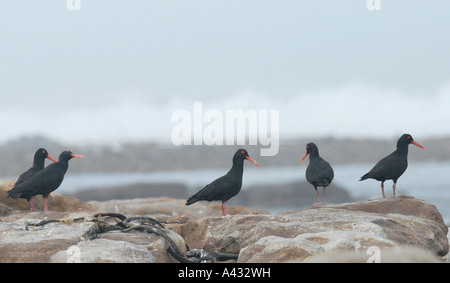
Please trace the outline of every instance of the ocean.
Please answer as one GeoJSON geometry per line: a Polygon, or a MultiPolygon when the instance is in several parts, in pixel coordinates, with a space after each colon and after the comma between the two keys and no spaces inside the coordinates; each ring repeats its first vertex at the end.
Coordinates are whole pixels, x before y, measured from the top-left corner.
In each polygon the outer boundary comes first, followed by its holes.
{"type": "MultiPolygon", "coordinates": [[[[64,194],[71,194],[85,189],[100,188],[139,183],[161,183],[168,182],[185,184],[193,192],[226,173],[229,169],[204,169],[202,170],[170,171],[146,173],[83,173],[77,174],[68,172],[63,183],[57,192],[64,194]]],[[[443,162],[409,163],[408,170],[398,179],[396,192],[397,196],[406,195],[424,200],[436,206],[443,216],[446,223],[450,223],[450,162],[443,162]]],[[[347,190],[352,197],[359,200],[381,198],[380,182],[370,179],[363,181],[358,181],[360,177],[371,169],[374,164],[348,164],[344,165],[334,165],[335,176],[333,183],[347,190]]],[[[294,167],[260,167],[246,166],[244,170],[243,185],[243,191],[247,187],[264,184],[264,185],[287,183],[304,180],[307,163],[294,167]]],[[[385,181],[385,192],[387,197],[392,197],[392,181],[385,181]]],[[[277,209],[269,212],[275,213],[281,211],[277,209]]],[[[293,209],[286,207],[286,211],[293,209]]]]}

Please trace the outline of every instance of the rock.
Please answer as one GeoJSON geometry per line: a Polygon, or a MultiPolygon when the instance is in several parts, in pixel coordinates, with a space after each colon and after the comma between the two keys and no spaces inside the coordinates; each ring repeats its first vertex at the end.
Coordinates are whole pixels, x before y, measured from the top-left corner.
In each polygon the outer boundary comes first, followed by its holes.
{"type": "Polygon", "coordinates": [[[420,248],[404,246],[393,247],[395,248],[373,249],[361,251],[334,252],[318,254],[306,259],[305,262],[312,263],[438,263],[443,262],[434,255],[428,251],[420,248]]]}
{"type": "MultiPolygon", "coordinates": [[[[167,253],[167,248],[169,247],[169,243],[161,237],[155,234],[151,234],[136,232],[125,233],[118,231],[112,231],[104,234],[100,234],[98,238],[101,239],[106,239],[116,241],[122,241],[141,246],[145,247],[152,255],[153,259],[151,262],[160,263],[177,262],[174,258],[167,253]]],[[[175,232],[170,230],[166,230],[168,235],[175,243],[180,250],[182,255],[186,257],[186,248],[184,240],[180,235],[175,232]]]]}
{"type": "MultiPolygon", "coordinates": [[[[77,244],[81,236],[93,223],[80,223],[72,225],[68,225],[56,223],[52,223],[42,227],[31,228],[27,230],[26,223],[38,223],[46,217],[43,212],[35,212],[24,214],[11,214],[9,217],[3,218],[3,222],[0,222],[0,262],[49,262],[50,256],[57,251],[65,249],[72,245],[77,244]]],[[[78,217],[81,215],[68,215],[64,216],[58,213],[54,213],[51,217],[60,218],[71,218],[78,217]]]]}
{"type": "MultiPolygon", "coordinates": [[[[62,212],[91,211],[93,208],[87,204],[83,203],[75,197],[64,196],[58,193],[52,192],[48,198],[49,210],[62,212]]],[[[0,183],[0,204],[6,205],[12,209],[16,210],[20,210],[29,211],[30,208],[26,199],[15,199],[7,198],[7,191],[11,190],[15,182],[14,180],[2,180],[0,183]]],[[[41,195],[35,196],[34,202],[36,210],[41,211],[43,210],[43,200],[41,195]]]]}
{"type": "MultiPolygon", "coordinates": [[[[182,226],[180,233],[191,248],[204,249],[209,252],[214,251],[233,253],[239,253],[238,262],[260,262],[303,261],[309,256],[325,252],[346,251],[358,249],[366,249],[372,246],[381,248],[407,245],[427,250],[438,256],[442,256],[448,253],[447,226],[441,221],[436,221],[442,218],[437,210],[433,212],[419,216],[401,214],[401,207],[420,207],[431,212],[434,206],[413,198],[403,198],[372,201],[358,203],[359,210],[348,210],[349,204],[330,206],[324,206],[275,215],[236,215],[229,217],[212,217],[192,219],[182,226]],[[377,202],[380,208],[377,213],[363,211],[373,209],[377,202]],[[398,203],[400,208],[391,208],[398,203]],[[381,207],[387,207],[384,211],[381,207]]],[[[411,214],[408,208],[405,214],[411,214]]]]}
{"type": "Polygon", "coordinates": [[[264,237],[259,240],[254,244],[247,247],[240,251],[239,262],[255,263],[262,262],[302,262],[310,257],[314,255],[333,252],[339,254],[343,251],[345,252],[350,251],[354,252],[360,248],[365,249],[370,246],[383,247],[396,247],[395,243],[378,236],[356,232],[348,231],[331,231],[327,232],[309,233],[301,234],[293,238],[288,238],[272,236],[264,237]]]}
{"type": "MultiPolygon", "coordinates": [[[[221,206],[220,202],[198,202],[189,206],[185,206],[186,200],[182,199],[175,199],[164,197],[160,198],[151,198],[127,200],[114,200],[102,202],[96,201],[91,201],[87,203],[99,211],[121,213],[125,215],[142,215],[165,216],[185,216],[197,218],[199,217],[216,216],[221,216],[222,214],[221,206]]],[[[269,212],[259,209],[251,209],[240,206],[229,206],[228,209],[231,214],[266,214],[269,212]]]]}
{"type": "MultiPolygon", "coordinates": [[[[177,262],[167,251],[168,243],[160,236],[134,230],[127,233],[120,231],[112,231],[100,234],[95,240],[87,240],[81,237],[94,225],[92,215],[97,212],[117,212],[127,216],[146,215],[157,219],[164,224],[166,233],[175,243],[183,255],[187,253],[186,244],[192,249],[202,249],[208,253],[219,252],[239,255],[237,261],[241,263],[262,262],[366,262],[380,250],[381,261],[416,262],[445,261],[449,249],[448,230],[439,212],[432,204],[410,197],[401,197],[312,207],[308,209],[272,214],[265,211],[238,206],[228,206],[232,216],[221,217],[220,203],[201,202],[185,207],[185,199],[155,198],[81,203],[90,209],[82,212],[57,212],[47,213],[13,209],[0,218],[0,262],[177,262]],[[37,223],[46,219],[67,219],[62,222],[26,229],[26,223],[37,223]],[[72,220],[83,216],[87,221],[77,223],[72,220]]],[[[63,209],[70,210],[78,208],[75,202],[72,207],[63,209]]],[[[67,206],[72,205],[62,197],[67,206]]]]}
{"type": "Polygon", "coordinates": [[[61,239],[56,240],[42,240],[37,243],[13,243],[9,245],[3,244],[5,243],[0,244],[0,262],[5,263],[44,263],[49,262],[51,256],[57,251],[64,249],[77,243],[76,241],[61,239]]]}
{"type": "MultiPolygon", "coordinates": [[[[449,254],[448,254],[443,257],[443,258],[446,263],[450,263],[450,258],[449,254]]],[[[447,235],[447,237],[449,241],[449,247],[450,245],[450,229],[447,235]]]]}
{"type": "Polygon", "coordinates": [[[3,216],[9,215],[13,210],[8,206],[0,203],[0,217],[3,216]]]}
{"type": "MultiPolygon", "coordinates": [[[[15,212],[3,218],[0,224],[0,262],[79,262],[177,262],[167,253],[168,243],[158,235],[135,231],[127,233],[115,231],[99,234],[97,239],[90,241],[85,240],[83,236],[94,224],[91,213],[73,213],[69,214],[60,212],[47,213],[39,212],[15,212]],[[44,220],[51,220],[54,219],[63,219],[63,222],[50,223],[43,226],[34,227],[26,224],[31,223],[36,224],[44,220]],[[84,222],[73,222],[79,218],[86,218],[84,222]]],[[[183,238],[175,232],[166,230],[166,234],[175,242],[179,250],[185,254],[186,250],[183,238]]]]}
{"type": "MultiPolygon", "coordinates": [[[[330,204],[326,207],[357,211],[385,214],[393,214],[398,213],[398,214],[415,216],[436,221],[440,223],[444,223],[443,218],[435,206],[422,200],[419,200],[409,196],[400,196],[397,198],[391,198],[370,200],[363,202],[359,202],[335,204],[330,204]]],[[[321,206],[314,206],[311,208],[318,208],[321,206]]]]}
{"type": "Polygon", "coordinates": [[[155,258],[152,253],[145,248],[145,246],[132,244],[128,242],[103,239],[97,239],[90,241],[82,241],[75,245],[71,246],[66,250],[58,252],[51,256],[50,262],[55,263],[64,263],[68,262],[79,263],[150,263],[155,262],[155,258]]]}

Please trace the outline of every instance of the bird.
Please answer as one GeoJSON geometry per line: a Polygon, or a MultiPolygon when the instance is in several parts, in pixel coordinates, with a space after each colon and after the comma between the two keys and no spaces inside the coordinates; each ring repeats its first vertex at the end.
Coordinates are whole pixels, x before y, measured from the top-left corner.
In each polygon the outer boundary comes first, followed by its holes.
{"type": "MultiPolygon", "coordinates": [[[[33,164],[31,168],[30,168],[19,176],[12,189],[7,192],[8,193],[7,197],[11,197],[9,196],[15,191],[16,187],[33,176],[35,174],[40,171],[44,169],[45,161],[46,157],[47,158],[54,162],[59,162],[53,158],[49,155],[47,150],[43,148],[39,148],[35,153],[34,155],[33,164]]],[[[27,198],[28,203],[30,206],[31,211],[35,211],[34,204],[34,196],[32,197],[27,198]]]]}
{"type": "Polygon", "coordinates": [[[83,158],[83,155],[77,155],[68,150],[62,152],[59,157],[58,162],[50,164],[42,170],[36,173],[28,179],[15,186],[15,188],[9,192],[8,196],[14,199],[19,198],[24,198],[28,199],[38,195],[43,195],[43,200],[44,212],[48,212],[48,206],[47,201],[48,195],[59,187],[63,181],[65,173],[67,172],[68,166],[68,161],[73,158],[83,158]]]}
{"type": "Polygon", "coordinates": [[[198,201],[204,200],[205,201],[222,201],[222,215],[226,216],[230,215],[227,209],[226,204],[227,201],[239,193],[242,185],[243,169],[244,160],[248,160],[261,168],[261,165],[251,158],[246,149],[238,149],[234,155],[232,161],[233,165],[227,174],[213,181],[191,197],[186,201],[186,205],[188,206],[198,201]]]}
{"type": "Polygon", "coordinates": [[[423,146],[414,141],[413,137],[409,134],[404,134],[397,140],[397,146],[396,150],[387,156],[383,158],[367,173],[361,177],[359,181],[365,180],[369,178],[374,179],[381,182],[381,186],[383,198],[386,198],[384,191],[384,182],[387,180],[393,180],[393,197],[395,198],[396,183],[400,176],[406,171],[408,164],[407,159],[409,144],[412,144],[421,148],[425,150],[423,146]]]}
{"type": "Polygon", "coordinates": [[[334,177],[334,173],[333,169],[329,163],[321,157],[320,157],[318,148],[315,143],[310,142],[306,146],[306,152],[301,161],[302,163],[309,154],[310,158],[310,161],[305,173],[306,178],[308,182],[314,186],[316,194],[318,199],[318,203],[314,203],[321,205],[322,203],[319,196],[318,187],[323,187],[323,194],[325,194],[327,188],[331,183],[334,177]]]}

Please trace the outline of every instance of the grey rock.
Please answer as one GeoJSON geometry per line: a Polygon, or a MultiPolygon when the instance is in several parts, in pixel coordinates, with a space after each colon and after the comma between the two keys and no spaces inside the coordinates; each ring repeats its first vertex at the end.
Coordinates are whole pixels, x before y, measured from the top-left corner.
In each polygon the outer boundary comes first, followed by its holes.
{"type": "Polygon", "coordinates": [[[97,239],[90,241],[80,241],[77,245],[73,245],[62,251],[58,252],[51,256],[50,262],[55,263],[103,263],[107,262],[114,263],[150,263],[155,262],[155,256],[150,252],[149,252],[145,246],[133,244],[123,241],[117,241],[105,239],[97,239]]]}
{"type": "Polygon", "coordinates": [[[64,212],[43,213],[13,210],[0,218],[0,262],[177,262],[167,252],[168,242],[158,235],[135,231],[128,232],[112,231],[98,235],[97,239],[90,241],[82,240],[82,235],[93,226],[92,215],[97,212],[117,212],[129,216],[144,215],[156,218],[165,224],[167,234],[176,244],[182,254],[186,255],[186,244],[192,249],[202,249],[207,253],[217,252],[239,254],[237,262],[364,262],[372,259],[379,250],[382,262],[423,262],[448,261],[447,254],[449,249],[448,230],[438,210],[432,204],[410,197],[371,200],[360,202],[314,206],[308,209],[272,214],[262,210],[230,205],[231,217],[221,217],[220,203],[200,202],[187,207],[183,199],[156,198],[98,202],[88,202],[89,210],[78,212],[81,207],[77,201],[67,201],[64,196],[60,196],[61,203],[65,203],[64,212]],[[52,223],[38,227],[27,226],[27,223],[37,223],[46,219],[65,219],[60,223],[52,223]],[[72,219],[84,217],[86,221],[73,223],[72,219]]]}
{"type": "Polygon", "coordinates": [[[287,213],[272,215],[236,215],[229,217],[208,217],[190,220],[183,225],[180,233],[191,248],[202,249],[209,252],[216,251],[232,253],[239,253],[238,262],[268,262],[301,261],[313,255],[333,251],[355,251],[359,249],[367,249],[373,246],[380,248],[388,248],[404,246],[412,246],[429,251],[437,257],[446,255],[449,249],[447,236],[448,228],[443,222],[435,220],[441,218],[439,213],[432,205],[413,198],[379,200],[357,203],[360,210],[346,210],[348,204],[318,207],[313,209],[300,210],[287,213]],[[395,213],[391,213],[391,206],[396,206],[401,207],[420,207],[434,212],[425,216],[405,215],[401,214],[401,209],[396,208],[395,213]],[[388,209],[375,212],[364,212],[364,206],[383,206],[389,201],[388,209]]]}

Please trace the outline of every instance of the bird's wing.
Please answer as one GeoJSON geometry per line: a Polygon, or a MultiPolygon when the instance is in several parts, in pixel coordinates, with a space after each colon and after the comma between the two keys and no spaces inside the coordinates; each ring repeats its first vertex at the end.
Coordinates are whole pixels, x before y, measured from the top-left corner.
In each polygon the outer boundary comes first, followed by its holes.
{"type": "Polygon", "coordinates": [[[383,179],[387,180],[400,175],[406,170],[407,166],[407,161],[403,159],[399,159],[397,154],[396,156],[395,151],[389,155],[381,159],[368,173],[364,175],[361,179],[373,178],[379,180],[383,179]]]}
{"type": "Polygon", "coordinates": [[[322,183],[327,180],[330,184],[334,177],[334,172],[330,164],[326,161],[322,159],[320,160],[316,160],[319,162],[316,162],[313,166],[309,166],[307,170],[308,170],[307,177],[308,182],[313,183],[322,183]]]}
{"type": "Polygon", "coordinates": [[[55,172],[49,171],[41,170],[29,178],[30,179],[25,180],[19,184],[15,185],[12,194],[17,195],[25,194],[30,195],[35,195],[39,194],[43,191],[48,188],[58,187],[61,184],[62,180],[61,176],[55,172]]]}
{"type": "Polygon", "coordinates": [[[33,176],[33,175],[42,170],[43,169],[34,168],[36,167],[31,167],[30,169],[25,172],[21,174],[14,185],[15,186],[25,181],[33,176]]]}
{"type": "Polygon", "coordinates": [[[228,179],[226,175],[217,179],[211,183],[207,185],[198,192],[192,196],[186,201],[188,205],[200,200],[221,200],[221,196],[227,188],[228,188],[232,185],[230,182],[229,177],[228,179]]]}

